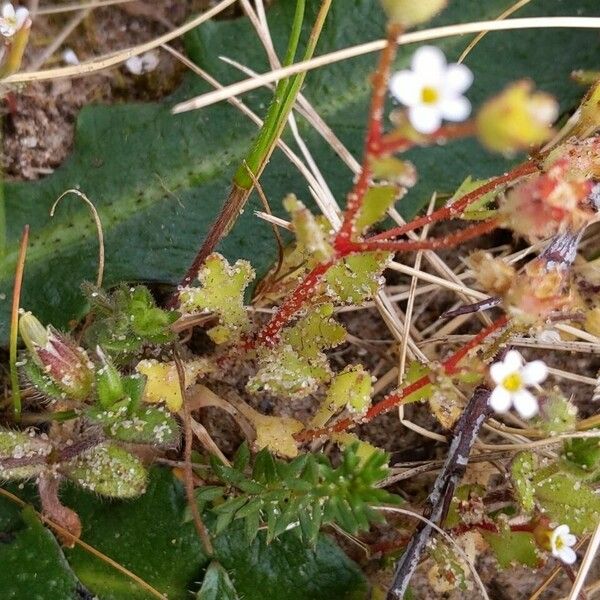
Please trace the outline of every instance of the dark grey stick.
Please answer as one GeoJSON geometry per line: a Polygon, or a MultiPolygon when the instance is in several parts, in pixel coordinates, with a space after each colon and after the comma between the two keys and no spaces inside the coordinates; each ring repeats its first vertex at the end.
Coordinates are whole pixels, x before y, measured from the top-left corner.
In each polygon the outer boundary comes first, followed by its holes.
{"type": "MultiPolygon", "coordinates": [[[[435,482],[433,489],[428,498],[425,505],[423,515],[437,525],[441,524],[446,516],[456,488],[465,473],[472,447],[483,424],[491,412],[488,404],[490,390],[482,386],[478,386],[455,426],[453,437],[445,463],[435,482]]],[[[431,525],[422,522],[417,528],[403,555],[399,560],[391,589],[388,593],[387,600],[402,600],[407,589],[410,580],[417,567],[424,549],[433,531],[431,525]]]]}

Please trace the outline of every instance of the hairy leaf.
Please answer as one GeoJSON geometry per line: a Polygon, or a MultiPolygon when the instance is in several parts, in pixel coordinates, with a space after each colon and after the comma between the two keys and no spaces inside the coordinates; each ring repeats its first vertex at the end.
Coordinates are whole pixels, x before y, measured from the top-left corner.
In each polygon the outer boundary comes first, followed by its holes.
{"type": "Polygon", "coordinates": [[[187,287],[182,290],[180,297],[181,304],[180,308],[184,313],[205,312],[214,312],[219,316],[220,324],[208,330],[208,335],[218,344],[237,340],[249,328],[249,320],[244,305],[244,295],[246,287],[254,279],[255,273],[248,261],[238,260],[231,266],[221,254],[215,253],[206,259],[205,263],[198,274],[200,287],[187,287]]]}

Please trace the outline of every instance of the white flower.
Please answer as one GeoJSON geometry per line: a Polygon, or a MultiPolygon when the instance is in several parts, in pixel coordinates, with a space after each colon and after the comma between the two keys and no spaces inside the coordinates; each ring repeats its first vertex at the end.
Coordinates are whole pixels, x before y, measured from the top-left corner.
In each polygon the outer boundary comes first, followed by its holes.
{"type": "Polygon", "coordinates": [[[432,46],[422,46],[415,53],[411,62],[412,70],[399,71],[392,76],[390,82],[390,91],[397,100],[408,107],[408,117],[413,127],[420,133],[429,134],[440,128],[443,119],[457,122],[465,120],[471,112],[471,103],[462,95],[473,83],[473,75],[469,68],[461,64],[447,64],[445,56],[439,48],[432,46]]]}
{"type": "Polygon", "coordinates": [[[543,361],[537,360],[526,364],[518,351],[510,350],[506,355],[503,361],[492,364],[490,368],[490,375],[496,386],[491,394],[489,402],[491,407],[497,412],[502,413],[508,411],[513,405],[523,418],[532,418],[538,411],[538,404],[536,398],[525,387],[540,384],[548,376],[548,369],[543,361]]]}
{"type": "Polygon", "coordinates": [[[14,6],[10,3],[5,3],[2,7],[0,19],[0,35],[9,38],[13,37],[24,25],[29,17],[29,10],[23,7],[20,7],[15,10],[14,6]]]}
{"type": "Polygon", "coordinates": [[[135,75],[139,75],[153,71],[158,66],[159,58],[155,52],[149,51],[142,55],[130,57],[125,63],[125,65],[129,72],[135,75]]]}
{"type": "Polygon", "coordinates": [[[70,65],[79,65],[80,63],[79,59],[75,52],[70,48],[66,48],[62,54],[62,59],[65,64],[70,65]]]}
{"type": "Polygon", "coordinates": [[[566,564],[571,565],[575,563],[577,558],[576,554],[572,547],[577,541],[575,536],[570,533],[570,529],[568,525],[560,525],[553,530],[550,536],[550,544],[552,555],[558,558],[566,564]]]}

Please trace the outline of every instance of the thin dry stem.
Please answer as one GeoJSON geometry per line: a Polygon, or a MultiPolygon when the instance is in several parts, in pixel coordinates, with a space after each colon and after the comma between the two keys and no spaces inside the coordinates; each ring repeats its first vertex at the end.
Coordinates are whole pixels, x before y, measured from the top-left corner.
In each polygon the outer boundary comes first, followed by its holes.
{"type": "Polygon", "coordinates": [[[196,530],[207,555],[212,556],[214,552],[209,533],[203,521],[198,508],[194,491],[193,470],[192,462],[191,458],[193,437],[192,428],[192,418],[187,400],[184,368],[178,353],[177,349],[175,349],[174,357],[177,370],[180,392],[183,399],[184,445],[184,460],[185,464],[184,473],[184,482],[188,504],[196,530]]]}

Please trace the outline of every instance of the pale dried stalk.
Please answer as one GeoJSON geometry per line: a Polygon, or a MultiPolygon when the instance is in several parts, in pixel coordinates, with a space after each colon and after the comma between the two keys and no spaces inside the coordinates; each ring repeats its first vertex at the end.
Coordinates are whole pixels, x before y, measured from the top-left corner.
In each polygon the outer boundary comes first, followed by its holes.
{"type": "MultiPolygon", "coordinates": [[[[379,51],[385,48],[387,41],[382,39],[337,51],[266,73],[259,77],[248,79],[231,85],[217,92],[210,92],[176,105],[173,109],[174,114],[198,109],[244,93],[298,73],[305,72],[337,62],[379,51]]],[[[401,35],[398,40],[398,45],[402,45],[426,41],[470,33],[539,28],[575,28],[596,29],[600,28],[600,18],[590,17],[540,17],[538,18],[525,18],[502,21],[481,21],[435,28],[401,35]]]]}

